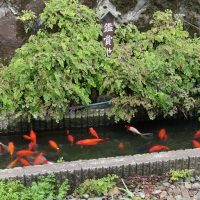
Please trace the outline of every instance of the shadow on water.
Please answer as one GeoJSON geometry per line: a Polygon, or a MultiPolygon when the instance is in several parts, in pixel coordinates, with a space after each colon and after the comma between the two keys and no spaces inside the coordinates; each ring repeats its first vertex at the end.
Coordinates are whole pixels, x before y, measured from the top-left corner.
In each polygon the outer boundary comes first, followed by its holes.
{"type": "MultiPolygon", "coordinates": [[[[196,121],[171,121],[153,121],[138,123],[133,124],[138,130],[144,133],[150,132],[154,133],[154,137],[150,140],[146,140],[129,132],[125,131],[124,125],[117,125],[110,127],[97,128],[96,130],[101,138],[110,138],[109,142],[105,142],[91,147],[82,147],[75,145],[70,145],[67,141],[66,133],[64,131],[54,132],[50,132],[38,133],[37,135],[38,151],[46,151],[46,158],[50,161],[55,162],[61,157],[63,157],[64,161],[70,161],[84,159],[95,159],[104,157],[108,157],[139,154],[148,153],[148,149],[152,146],[158,144],[167,146],[174,150],[179,149],[186,149],[193,148],[192,143],[192,139],[195,132],[200,129],[200,123],[196,121]],[[169,139],[165,142],[160,142],[156,134],[160,128],[165,128],[169,134],[169,139]],[[52,139],[57,142],[61,149],[61,151],[57,153],[48,145],[48,140],[52,139]],[[121,143],[126,147],[122,150],[117,146],[121,143]]],[[[7,135],[8,136],[0,136],[0,141],[6,145],[9,141],[15,142],[16,150],[26,149],[28,145],[28,141],[23,138],[22,135],[11,136],[7,135]]],[[[76,141],[83,139],[91,138],[88,129],[73,129],[69,131],[74,135],[76,141]]],[[[0,164],[0,168],[5,168],[11,160],[10,156],[7,153],[0,156],[1,160],[0,164]]]]}

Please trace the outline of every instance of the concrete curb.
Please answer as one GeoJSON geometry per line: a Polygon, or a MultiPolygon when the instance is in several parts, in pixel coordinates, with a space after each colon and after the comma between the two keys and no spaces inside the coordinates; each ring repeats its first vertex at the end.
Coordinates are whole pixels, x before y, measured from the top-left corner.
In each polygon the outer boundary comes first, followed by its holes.
{"type": "Polygon", "coordinates": [[[108,174],[116,174],[121,177],[125,178],[129,176],[142,175],[150,175],[154,174],[161,175],[167,172],[171,169],[195,169],[196,173],[200,172],[200,149],[188,149],[186,150],[181,150],[165,152],[155,153],[149,153],[140,155],[126,156],[113,157],[96,159],[88,160],[82,160],[70,162],[59,163],[42,165],[25,167],[17,167],[13,169],[5,169],[0,171],[0,179],[9,180],[7,179],[21,180],[25,185],[29,185],[32,181],[36,180],[41,175],[46,175],[54,173],[59,181],[60,180],[69,179],[70,184],[74,186],[78,185],[85,180],[89,178],[99,178],[104,176],[108,174]]]}

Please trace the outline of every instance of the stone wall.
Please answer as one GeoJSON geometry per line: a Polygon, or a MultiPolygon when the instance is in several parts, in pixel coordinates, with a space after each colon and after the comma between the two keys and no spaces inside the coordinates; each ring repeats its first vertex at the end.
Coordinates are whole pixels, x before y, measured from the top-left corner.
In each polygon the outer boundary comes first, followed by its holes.
{"type": "Polygon", "coordinates": [[[85,180],[89,178],[100,178],[109,174],[116,174],[123,178],[130,176],[141,175],[149,175],[153,174],[160,175],[169,171],[172,169],[178,170],[179,169],[195,169],[196,174],[200,172],[200,149],[190,149],[186,150],[181,150],[165,152],[147,154],[130,156],[126,156],[107,158],[96,159],[90,160],[84,160],[69,162],[51,164],[34,166],[24,167],[17,167],[13,169],[6,169],[0,171],[0,179],[9,180],[7,179],[21,180],[24,184],[29,185],[32,181],[37,180],[38,176],[42,175],[46,175],[54,173],[59,180],[69,179],[70,184],[75,187],[81,183],[85,180]]]}

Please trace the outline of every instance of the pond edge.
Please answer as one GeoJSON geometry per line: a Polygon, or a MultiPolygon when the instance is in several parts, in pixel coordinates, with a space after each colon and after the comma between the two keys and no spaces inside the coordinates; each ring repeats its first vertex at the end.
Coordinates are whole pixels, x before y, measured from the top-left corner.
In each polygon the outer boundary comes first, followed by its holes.
{"type": "Polygon", "coordinates": [[[0,171],[0,180],[19,180],[26,185],[30,185],[33,181],[37,180],[39,176],[43,175],[46,176],[50,174],[55,174],[57,180],[63,181],[61,180],[69,179],[70,184],[74,187],[78,186],[82,182],[87,179],[94,178],[100,178],[109,174],[116,174],[122,178],[126,178],[130,176],[135,176],[139,175],[143,176],[156,175],[161,175],[171,170],[172,169],[176,170],[187,169],[194,169],[196,173],[200,173],[200,149],[189,149],[185,150],[180,150],[164,152],[154,153],[141,154],[130,156],[123,156],[103,158],[97,159],[85,160],[81,160],[69,162],[58,163],[41,165],[24,167],[18,167],[11,169],[5,169],[0,171]]]}

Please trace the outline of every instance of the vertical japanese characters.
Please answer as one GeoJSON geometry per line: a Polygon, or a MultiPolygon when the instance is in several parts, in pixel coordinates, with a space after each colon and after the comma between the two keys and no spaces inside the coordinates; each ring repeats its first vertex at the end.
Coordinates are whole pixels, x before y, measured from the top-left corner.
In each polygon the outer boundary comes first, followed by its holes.
{"type": "Polygon", "coordinates": [[[106,57],[109,57],[110,53],[111,54],[113,47],[113,42],[114,26],[114,17],[109,13],[104,17],[103,22],[103,42],[104,46],[106,49],[106,57]]]}

